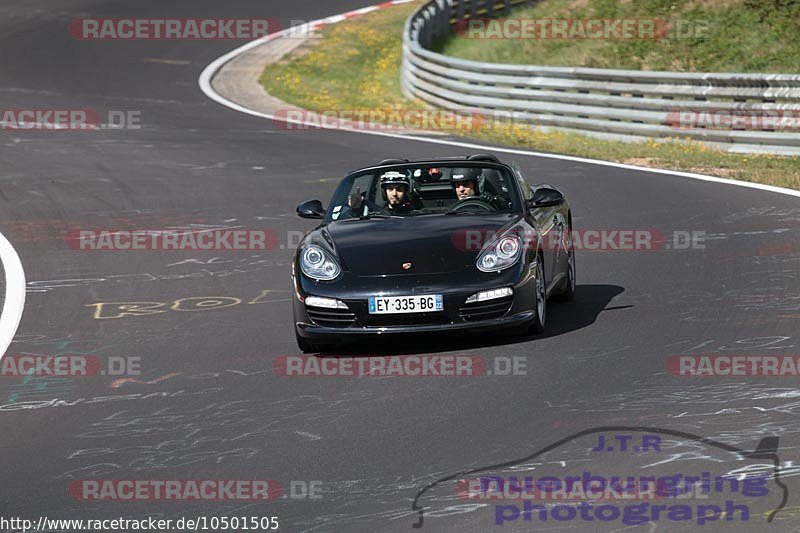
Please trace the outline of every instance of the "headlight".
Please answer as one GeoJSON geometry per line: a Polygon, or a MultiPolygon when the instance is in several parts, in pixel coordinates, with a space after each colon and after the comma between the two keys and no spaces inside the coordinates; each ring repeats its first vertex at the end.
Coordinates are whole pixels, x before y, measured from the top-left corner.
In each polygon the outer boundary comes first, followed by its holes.
{"type": "Polygon", "coordinates": [[[509,235],[502,238],[495,244],[479,255],[476,265],[478,269],[484,272],[496,272],[502,270],[511,266],[517,262],[521,255],[522,245],[520,238],[514,235],[509,235]]]}
{"type": "Polygon", "coordinates": [[[310,245],[304,249],[301,253],[300,263],[302,272],[310,278],[318,280],[331,280],[336,278],[341,272],[341,268],[333,257],[318,246],[314,245],[310,245]]]}

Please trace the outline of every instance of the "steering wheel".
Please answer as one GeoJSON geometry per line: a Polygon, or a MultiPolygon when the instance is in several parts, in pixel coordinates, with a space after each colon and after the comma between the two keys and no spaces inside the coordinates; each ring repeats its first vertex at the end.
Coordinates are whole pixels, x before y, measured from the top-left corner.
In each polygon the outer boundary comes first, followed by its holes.
{"type": "Polygon", "coordinates": [[[470,209],[471,208],[476,208],[480,212],[493,212],[497,210],[488,202],[479,198],[468,198],[458,203],[449,211],[453,212],[457,212],[470,209]]]}

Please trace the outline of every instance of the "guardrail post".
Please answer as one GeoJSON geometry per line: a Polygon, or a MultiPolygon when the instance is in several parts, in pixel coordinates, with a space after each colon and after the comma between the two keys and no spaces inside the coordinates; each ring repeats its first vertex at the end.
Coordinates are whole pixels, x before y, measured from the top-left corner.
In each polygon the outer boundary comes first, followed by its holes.
{"type": "Polygon", "coordinates": [[[486,17],[489,18],[493,18],[494,16],[494,0],[486,0],[485,4],[486,10],[486,17]]]}
{"type": "Polygon", "coordinates": [[[450,22],[451,15],[452,11],[450,3],[450,0],[443,0],[443,4],[439,13],[438,18],[439,22],[438,27],[438,36],[445,36],[449,34],[451,29],[450,22]]]}
{"type": "Polygon", "coordinates": [[[430,47],[432,40],[432,26],[431,19],[430,10],[426,10],[423,14],[422,28],[421,33],[421,42],[422,46],[426,48],[430,47]]]}
{"type": "Polygon", "coordinates": [[[456,17],[455,15],[456,23],[456,29],[459,23],[464,19],[465,11],[465,7],[464,0],[456,0],[456,17]]]}
{"type": "Polygon", "coordinates": [[[469,0],[469,5],[470,15],[469,13],[470,18],[477,18],[477,14],[478,6],[477,4],[478,0],[469,0]]]}
{"type": "Polygon", "coordinates": [[[504,0],[503,11],[502,9],[502,14],[505,15],[509,13],[511,9],[511,0],[504,0]]]}

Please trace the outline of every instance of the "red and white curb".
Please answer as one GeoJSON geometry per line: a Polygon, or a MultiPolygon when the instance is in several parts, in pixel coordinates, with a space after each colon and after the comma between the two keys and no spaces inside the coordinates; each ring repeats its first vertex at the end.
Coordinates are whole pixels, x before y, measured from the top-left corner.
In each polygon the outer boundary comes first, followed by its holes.
{"type": "MultiPolygon", "coordinates": [[[[523,156],[561,160],[637,171],[655,174],[668,175],[772,192],[796,197],[800,197],[800,191],[781,187],[735,180],[694,173],[644,167],[613,162],[579,157],[492,146],[412,135],[370,130],[360,130],[321,124],[318,129],[331,129],[428,143],[523,156]]],[[[218,58],[207,66],[200,75],[198,82],[201,90],[211,99],[231,109],[250,115],[282,122],[302,125],[304,122],[284,117],[276,118],[273,114],[259,112],[240,105],[222,96],[213,89],[211,81],[216,73],[227,63],[242,54],[271,40],[304,31],[348,20],[377,10],[411,2],[415,0],[394,0],[329,17],[286,29],[250,42],[218,58]]]]}
{"type": "MultiPolygon", "coordinates": [[[[282,30],[259,39],[253,42],[255,43],[262,44],[275,38],[282,37],[289,33],[303,35],[310,30],[312,31],[317,30],[327,25],[332,25],[347,20],[359,17],[365,14],[392,7],[403,4],[411,3],[416,0],[392,0],[384,3],[362,8],[341,14],[335,15],[282,30]]],[[[254,43],[249,43],[248,46],[254,43]]]]}
{"type": "Polygon", "coordinates": [[[310,23],[314,29],[321,27],[328,24],[334,24],[349,19],[355,18],[368,13],[387,8],[402,4],[410,3],[415,0],[393,0],[387,2],[354,10],[340,15],[335,15],[310,23]]]}

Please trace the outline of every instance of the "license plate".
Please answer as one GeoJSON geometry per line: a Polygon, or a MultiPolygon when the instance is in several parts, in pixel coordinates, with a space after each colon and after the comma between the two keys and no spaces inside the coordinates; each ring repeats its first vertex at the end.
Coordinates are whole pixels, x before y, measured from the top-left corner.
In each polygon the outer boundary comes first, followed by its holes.
{"type": "Polygon", "coordinates": [[[443,311],[443,300],[442,295],[421,295],[417,296],[383,297],[369,297],[369,314],[419,313],[443,311]]]}

